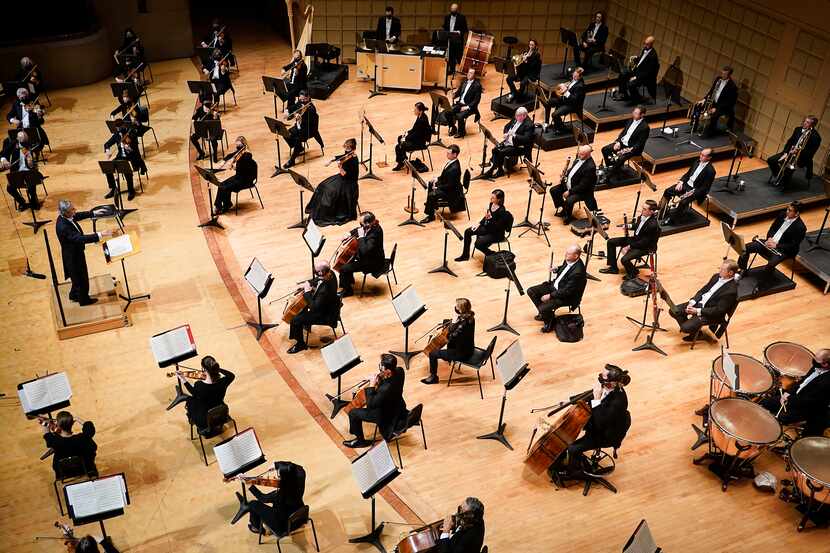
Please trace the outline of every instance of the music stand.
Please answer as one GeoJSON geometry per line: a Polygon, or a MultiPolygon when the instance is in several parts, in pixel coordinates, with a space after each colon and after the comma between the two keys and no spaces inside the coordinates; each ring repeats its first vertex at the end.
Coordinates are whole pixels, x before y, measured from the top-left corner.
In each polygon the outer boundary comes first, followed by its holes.
{"type": "Polygon", "coordinates": [[[447,97],[443,92],[435,91],[428,91],[432,101],[433,127],[437,121],[437,138],[428,144],[428,146],[439,146],[445,148],[449,147],[441,140],[440,130],[442,125],[441,124],[440,115],[442,110],[447,111],[452,111],[452,106],[447,97]]]}
{"type": "Polygon", "coordinates": [[[411,194],[408,200],[408,204],[403,210],[409,213],[409,217],[403,222],[398,225],[399,226],[415,225],[421,227],[425,225],[415,219],[414,214],[419,211],[415,205],[415,182],[419,183],[424,189],[428,191],[429,187],[409,160],[405,160],[405,165],[411,174],[413,181],[411,189],[411,194]]]}
{"type": "Polygon", "coordinates": [[[124,515],[124,508],[130,504],[130,500],[125,473],[118,473],[81,482],[66,485],[63,490],[69,516],[75,526],[98,522],[101,530],[103,539],[109,540],[104,524],[104,520],[124,515]],[[104,510],[96,510],[95,504],[104,505],[104,510]],[[103,497],[100,501],[93,500],[94,496],[103,497]],[[116,499],[120,495],[120,502],[116,499]]]}
{"type": "Polygon", "coordinates": [[[748,155],[749,147],[745,141],[740,139],[739,135],[728,131],[728,133],[733,140],[734,148],[729,170],[727,176],[716,179],[721,180],[725,179],[724,186],[720,191],[727,192],[733,194],[744,191],[743,183],[739,182],[735,192],[728,186],[733,178],[737,181],[737,179],[744,156],[748,155]]]}
{"type": "Polygon", "coordinates": [[[113,198],[118,214],[119,218],[123,219],[127,215],[138,210],[134,208],[127,209],[123,207],[123,201],[121,187],[121,175],[132,174],[132,169],[129,160],[117,159],[107,160],[98,162],[101,173],[106,175],[111,174],[116,186],[114,191],[113,198]]]}
{"type": "Polygon", "coordinates": [[[830,206],[825,208],[825,212],[822,223],[816,237],[814,241],[809,238],[806,239],[808,243],[813,244],[807,248],[807,252],[811,252],[817,249],[826,251],[830,251],[830,248],[827,247],[821,244],[821,240],[824,233],[826,229],[826,225],[828,217],[828,214],[830,214],[830,206]]]}
{"type": "Polygon", "coordinates": [[[603,94],[602,102],[597,111],[597,113],[613,112],[612,108],[607,108],[606,103],[608,94],[609,86],[612,81],[611,76],[611,72],[621,73],[621,69],[620,62],[618,58],[608,53],[602,52],[600,55],[600,65],[606,65],[607,71],[603,94]]]}
{"type": "Polygon", "coordinates": [[[203,81],[187,81],[188,88],[191,93],[198,95],[199,98],[205,98],[212,97],[214,93],[214,89],[212,83],[209,81],[203,81]]]}
{"type": "Polygon", "coordinates": [[[449,268],[447,256],[447,249],[449,232],[452,231],[459,240],[463,240],[463,237],[452,223],[446,219],[439,213],[435,215],[442,223],[445,230],[444,234],[442,263],[439,267],[429,270],[428,273],[445,273],[456,278],[458,275],[449,268]]]}
{"type": "Polygon", "coordinates": [[[662,549],[657,547],[646,520],[642,519],[633,533],[623,547],[622,553],[661,553],[662,549]]]}
{"type": "Polygon", "coordinates": [[[308,248],[311,255],[311,261],[312,277],[314,274],[314,260],[320,253],[325,243],[326,239],[321,233],[318,227],[310,217],[307,220],[302,236],[304,242],[308,248]]]}
{"type": "Polygon", "coordinates": [[[575,64],[577,63],[575,53],[577,46],[578,48],[577,36],[574,32],[564,27],[560,27],[559,31],[561,43],[565,45],[563,57],[562,69],[560,74],[560,78],[567,78],[567,74],[566,70],[568,50],[570,48],[574,53],[575,64]]]}
{"type": "Polygon", "coordinates": [[[369,134],[369,156],[368,160],[361,160],[361,162],[365,167],[365,162],[368,161],[367,173],[360,177],[358,180],[371,179],[382,181],[383,179],[373,173],[372,165],[373,157],[373,138],[378,140],[379,144],[385,144],[383,137],[376,130],[367,117],[364,114],[361,119],[361,153],[363,150],[363,125],[365,124],[369,134]]]}
{"type": "Polygon", "coordinates": [[[262,75],[262,80],[265,91],[273,93],[273,98],[275,118],[279,117],[279,112],[277,108],[277,98],[279,97],[282,103],[284,110],[285,103],[284,99],[289,95],[285,85],[285,81],[281,78],[262,75]]]}
{"type": "Polygon", "coordinates": [[[294,181],[298,188],[299,194],[299,210],[300,216],[298,222],[287,227],[288,229],[301,228],[305,229],[307,219],[304,214],[303,193],[305,189],[313,194],[315,189],[305,177],[292,170],[288,170],[283,172],[285,172],[289,174],[294,181]]]}
{"type": "Polygon", "coordinates": [[[257,332],[256,339],[259,340],[265,331],[278,326],[278,323],[263,323],[261,302],[267,295],[274,280],[272,273],[268,272],[255,256],[242,276],[256,295],[257,299],[258,321],[246,321],[247,325],[255,328],[257,332]]]}
{"type": "Polygon", "coordinates": [[[665,331],[667,330],[659,325],[659,317],[661,310],[657,304],[658,288],[663,288],[657,279],[655,256],[654,252],[648,254],[651,272],[648,282],[648,290],[644,297],[644,309],[642,319],[638,320],[626,315],[628,320],[639,327],[638,331],[634,339],[636,341],[644,329],[648,328],[651,332],[646,335],[646,341],[642,344],[633,348],[632,351],[652,350],[667,357],[667,353],[656,345],[653,340],[656,330],[665,331]],[[650,300],[652,303],[652,319],[651,323],[646,322],[648,314],[648,309],[650,300]]]}
{"type": "Polygon", "coordinates": [[[503,422],[507,396],[507,392],[512,389],[529,373],[530,369],[525,359],[518,339],[516,339],[496,358],[496,365],[499,370],[499,374],[504,386],[498,423],[496,431],[483,435],[477,436],[477,439],[491,439],[500,442],[512,452],[513,448],[503,433],[507,424],[503,422]]]}
{"type": "Polygon", "coordinates": [[[673,142],[676,140],[673,134],[671,138],[667,137],[664,131],[668,120],[670,116],[670,111],[673,100],[677,99],[679,104],[680,94],[683,83],[683,73],[676,65],[672,64],[665,72],[660,83],[664,89],[666,100],[666,111],[664,116],[662,125],[656,137],[673,142]]]}
{"type": "MultiPolygon", "coordinates": [[[[505,78],[512,78],[516,77],[515,66],[512,59],[502,59],[495,56],[492,60],[497,72],[501,73],[502,75],[498,99],[498,105],[501,106],[504,104],[504,93],[503,91],[505,78]]],[[[493,110],[493,117],[490,121],[494,121],[502,118],[509,119],[498,110],[493,110]]]]}
{"type": "Polygon", "coordinates": [[[383,53],[387,53],[388,50],[385,41],[372,39],[365,39],[365,47],[374,51],[373,83],[373,87],[369,94],[368,98],[370,99],[376,96],[387,94],[379,90],[377,81],[378,63],[378,56],[383,53]]]}
{"type": "Polygon", "coordinates": [[[332,402],[333,409],[330,418],[333,419],[341,409],[351,402],[340,399],[343,394],[368,382],[364,379],[346,390],[341,391],[341,376],[362,362],[361,358],[355,347],[349,333],[344,335],[325,346],[320,350],[324,361],[329,371],[331,379],[337,379],[337,395],[326,394],[326,398],[332,402]]]}
{"type": "Polygon", "coordinates": [[[734,224],[730,227],[725,221],[721,221],[721,228],[724,239],[727,245],[723,260],[727,260],[729,250],[732,249],[740,256],[745,250],[745,239],[734,231],[734,224]]]}
{"type": "Polygon", "coordinates": [[[218,143],[222,136],[223,128],[222,130],[221,120],[217,119],[200,121],[194,121],[194,134],[204,142],[208,142],[208,150],[212,149],[211,154],[208,156],[210,169],[213,170],[213,159],[217,154],[216,150],[218,143]]]}
{"type": "Polygon", "coordinates": [[[508,264],[505,263],[504,266],[508,273],[508,284],[505,290],[505,301],[502,321],[497,325],[487,329],[488,332],[502,330],[510,332],[518,336],[520,333],[514,329],[507,321],[507,316],[509,305],[511,286],[511,284],[515,283],[520,296],[524,296],[525,292],[520,282],[508,264]]]}
{"type": "Polygon", "coordinates": [[[215,176],[215,173],[209,170],[194,164],[194,167],[199,175],[208,183],[209,205],[210,219],[207,221],[196,226],[199,228],[212,227],[224,229],[223,225],[218,220],[218,213],[214,212],[214,206],[212,198],[212,190],[209,185],[213,184],[218,188],[221,184],[215,176]]]}
{"type": "Polygon", "coordinates": [[[353,475],[361,491],[361,495],[365,499],[371,498],[371,530],[368,534],[358,537],[349,539],[349,543],[367,543],[372,545],[382,553],[387,553],[380,540],[384,525],[384,521],[376,526],[376,511],[375,494],[396,478],[400,473],[392,458],[386,440],[381,440],[378,444],[369,449],[352,461],[352,467],[353,475]]]}
{"type": "Polygon", "coordinates": [[[7,179],[10,185],[19,190],[26,189],[27,196],[29,200],[29,206],[32,218],[32,222],[23,222],[24,225],[32,227],[35,234],[37,233],[40,227],[45,225],[52,220],[38,220],[34,206],[34,202],[32,196],[32,191],[36,191],[37,178],[40,173],[33,170],[18,171],[7,173],[7,179]]]}
{"type": "Polygon", "coordinates": [[[283,122],[275,118],[264,116],[265,121],[271,133],[275,135],[274,141],[275,140],[277,155],[277,161],[274,172],[271,176],[271,178],[287,173],[288,171],[282,168],[281,159],[281,151],[279,137],[283,137],[287,142],[290,137],[289,127],[283,122]]]}
{"type": "Polygon", "coordinates": [[[46,280],[46,275],[32,271],[30,262],[27,250],[20,234],[20,230],[18,229],[14,213],[10,204],[8,197],[4,195],[4,201],[10,216],[17,240],[26,262],[26,267],[22,275],[28,277],[42,280],[46,280]]]}
{"type": "Polygon", "coordinates": [[[401,358],[404,362],[405,367],[408,371],[411,358],[421,352],[419,351],[409,351],[409,326],[428,310],[418,296],[415,290],[410,284],[391,298],[393,307],[404,329],[404,351],[390,351],[389,353],[401,358]]]}
{"type": "Polygon", "coordinates": [[[122,235],[107,240],[102,243],[102,248],[107,264],[111,264],[117,261],[120,261],[126,292],[126,296],[119,293],[119,297],[127,302],[124,308],[125,313],[133,301],[148,299],[151,297],[149,293],[145,294],[132,295],[130,289],[125,264],[125,258],[139,253],[140,247],[137,235],[130,233],[126,233],[122,235]]]}
{"type": "Polygon", "coordinates": [[[51,373],[46,374],[17,384],[17,396],[25,416],[29,419],[33,419],[40,415],[47,415],[50,419],[53,411],[65,409],[71,405],[72,390],[66,372],[51,373]]]}
{"type": "Polygon", "coordinates": [[[549,248],[551,245],[547,233],[549,224],[543,221],[543,217],[547,193],[546,193],[548,185],[543,179],[538,169],[532,163],[526,164],[531,183],[529,190],[528,202],[525,220],[517,225],[528,227],[518,236],[521,237],[530,232],[534,232],[537,236],[543,235],[549,248]],[[535,223],[529,223],[528,219],[529,209],[533,190],[542,196],[542,200],[539,213],[539,220],[535,223]]]}
{"type": "Polygon", "coordinates": [[[585,267],[587,280],[601,281],[600,279],[588,272],[588,266],[593,255],[593,249],[595,236],[598,232],[607,242],[609,238],[595,214],[591,210],[586,209],[587,216],[591,229],[590,237],[587,245],[585,267]]]}
{"type": "Polygon", "coordinates": [[[480,165],[481,170],[479,174],[471,179],[472,180],[484,179],[485,180],[492,181],[495,179],[484,176],[485,170],[484,168],[488,166],[486,159],[487,153],[487,143],[488,141],[492,143],[494,148],[498,146],[498,142],[489,129],[479,121],[479,130],[483,136],[482,157],[482,161],[480,165]]]}

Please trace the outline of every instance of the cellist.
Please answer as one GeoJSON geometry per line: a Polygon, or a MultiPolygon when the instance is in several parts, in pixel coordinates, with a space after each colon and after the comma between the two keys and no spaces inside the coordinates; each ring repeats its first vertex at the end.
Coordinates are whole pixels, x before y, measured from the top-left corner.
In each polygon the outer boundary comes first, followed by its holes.
{"type": "Polygon", "coordinates": [[[420,381],[425,384],[436,384],[440,381],[437,374],[438,366],[438,360],[442,359],[451,362],[469,359],[474,350],[475,322],[470,300],[466,298],[457,298],[454,306],[455,318],[443,322],[447,328],[447,347],[429,352],[429,365],[430,375],[420,381]]]}
{"type": "Polygon", "coordinates": [[[348,412],[349,424],[349,430],[356,438],[342,442],[346,447],[355,448],[369,447],[373,442],[365,439],[363,429],[363,421],[376,423],[380,434],[387,440],[407,414],[406,404],[403,398],[403,391],[405,378],[404,369],[398,366],[396,356],[389,354],[382,354],[380,359],[379,370],[370,383],[373,388],[366,389],[366,407],[355,408],[348,412]]]}
{"type": "Polygon", "coordinates": [[[360,225],[343,238],[357,237],[358,242],[357,251],[353,259],[344,265],[339,271],[339,280],[342,288],[341,297],[353,296],[354,272],[361,272],[368,274],[378,275],[382,274],[385,267],[385,256],[383,244],[383,230],[374,214],[368,210],[360,214],[360,225]]]}

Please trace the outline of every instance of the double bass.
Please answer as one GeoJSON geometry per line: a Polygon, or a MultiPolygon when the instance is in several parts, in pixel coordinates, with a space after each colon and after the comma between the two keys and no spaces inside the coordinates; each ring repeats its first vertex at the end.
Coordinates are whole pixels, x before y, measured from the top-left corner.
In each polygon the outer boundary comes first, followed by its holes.
{"type": "Polygon", "coordinates": [[[524,462],[535,474],[542,474],[576,439],[590,418],[591,414],[591,408],[587,402],[593,395],[592,388],[557,405],[548,413],[548,417],[565,410],[552,425],[543,420],[541,436],[534,444],[533,439],[540,428],[534,429],[524,462]]]}

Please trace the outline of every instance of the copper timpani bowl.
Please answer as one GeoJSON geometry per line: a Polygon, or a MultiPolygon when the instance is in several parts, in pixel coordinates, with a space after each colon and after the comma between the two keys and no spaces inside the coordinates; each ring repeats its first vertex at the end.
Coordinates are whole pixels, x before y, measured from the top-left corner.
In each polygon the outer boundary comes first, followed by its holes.
{"type": "Polygon", "coordinates": [[[723,398],[714,401],[709,409],[710,423],[710,440],[715,446],[726,454],[744,459],[751,459],[755,457],[768,447],[779,440],[782,433],[781,425],[772,414],[762,407],[754,402],[738,398],[723,398]]]}
{"type": "MultiPolygon", "coordinates": [[[[751,398],[755,398],[764,394],[772,388],[774,380],[773,375],[768,367],[754,358],[743,354],[731,353],[732,360],[738,368],[738,388],[737,393],[751,398]]],[[[710,386],[713,398],[734,397],[737,391],[732,389],[724,372],[722,362],[722,355],[713,360],[710,386]]]]}
{"type": "Polygon", "coordinates": [[[805,498],[809,498],[813,492],[806,483],[810,482],[815,491],[814,501],[826,504],[830,503],[830,437],[803,437],[793,443],[790,449],[790,457],[794,482],[805,498]]]}
{"type": "Polygon", "coordinates": [[[781,341],[770,343],[764,350],[764,357],[767,364],[769,366],[780,375],[787,376],[797,379],[805,376],[810,369],[815,355],[808,349],[802,345],[791,342],[781,341]]]}

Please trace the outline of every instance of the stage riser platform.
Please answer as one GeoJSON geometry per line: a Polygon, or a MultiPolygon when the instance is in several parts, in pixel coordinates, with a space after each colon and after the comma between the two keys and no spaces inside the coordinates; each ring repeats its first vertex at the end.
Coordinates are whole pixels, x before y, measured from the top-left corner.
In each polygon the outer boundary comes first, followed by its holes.
{"type": "MultiPolygon", "coordinates": [[[[583,78],[587,90],[593,91],[598,89],[603,90],[607,83],[609,90],[615,87],[618,80],[618,74],[614,72],[609,73],[607,69],[594,66],[583,73],[583,78]]],[[[540,81],[547,86],[554,86],[561,83],[570,81],[572,72],[568,72],[567,69],[573,67],[573,59],[566,66],[566,76],[561,78],[562,67],[562,63],[548,64],[543,65],[540,74],[540,81]]]]}
{"type": "Polygon", "coordinates": [[[308,88],[311,98],[321,100],[325,100],[345,81],[349,79],[349,74],[348,65],[320,64],[314,68],[309,77],[308,84],[308,88]]]}
{"type": "Polygon", "coordinates": [[[528,99],[518,102],[512,102],[508,101],[509,93],[493,99],[491,102],[491,109],[493,113],[512,120],[516,110],[520,107],[525,107],[529,113],[533,112],[535,105],[535,96],[526,98],[528,99]]]}
{"type": "Polygon", "coordinates": [[[63,327],[58,303],[53,290],[50,291],[53,320],[59,340],[62,340],[129,326],[130,322],[128,314],[124,312],[122,302],[119,297],[116,282],[110,274],[90,277],[90,297],[99,299],[97,303],[87,306],[81,306],[68,298],[72,283],[68,281],[57,284],[67,324],[63,327]]]}
{"type": "Polygon", "coordinates": [[[820,243],[825,249],[811,249],[815,245],[815,241],[818,234],[818,230],[808,233],[801,245],[799,253],[796,257],[797,262],[825,283],[824,294],[827,294],[830,289],[830,229],[825,228],[820,243]]]}
{"type": "Polygon", "coordinates": [[[609,189],[641,183],[642,178],[638,172],[629,166],[625,166],[622,170],[622,176],[614,179],[608,179],[603,183],[598,183],[596,187],[597,191],[609,189]]]}
{"type": "Polygon", "coordinates": [[[727,153],[731,156],[735,149],[734,144],[728,134],[720,135],[710,138],[704,138],[690,133],[690,124],[686,124],[672,126],[676,131],[676,135],[667,135],[661,132],[659,127],[652,130],[643,153],[643,158],[651,167],[650,173],[654,174],[659,166],[670,165],[676,166],[682,163],[690,164],[691,160],[697,159],[701,150],[711,147],[714,155],[727,153]]]}
{"type": "Polygon", "coordinates": [[[796,283],[779,270],[775,270],[774,275],[769,284],[760,289],[757,295],[753,295],[753,291],[758,281],[759,274],[763,269],[763,265],[767,262],[759,256],[756,261],[760,266],[754,266],[744,273],[743,277],[739,281],[738,301],[740,302],[791,290],[796,287],[796,283]]]}
{"type": "MultiPolygon", "coordinates": [[[[622,101],[611,100],[610,90],[606,100],[605,111],[600,111],[602,108],[603,92],[590,93],[586,97],[583,110],[586,123],[590,121],[597,132],[610,126],[622,126],[630,117],[631,112],[635,106],[622,101]]],[[[657,99],[656,103],[649,99],[644,100],[644,104],[647,108],[646,120],[650,122],[655,121],[661,122],[668,117],[669,119],[685,115],[688,111],[690,104],[688,100],[681,97],[680,104],[672,102],[667,115],[665,94],[662,89],[658,87],[657,99]]]]}
{"type": "Polygon", "coordinates": [[[677,223],[669,225],[661,225],[661,237],[667,236],[706,227],[710,225],[710,220],[704,215],[693,209],[689,213],[684,216],[682,220],[677,223]]]}
{"type": "MultiPolygon", "coordinates": [[[[569,147],[576,147],[577,143],[571,130],[572,124],[568,122],[564,125],[570,129],[568,133],[562,134],[554,133],[552,127],[548,127],[547,131],[543,133],[541,127],[534,128],[535,138],[534,143],[541,148],[541,150],[546,152],[569,147]]],[[[590,144],[594,142],[595,133],[591,127],[586,125],[583,130],[590,144]]],[[[580,124],[576,123],[577,128],[580,128],[580,124]]]]}

